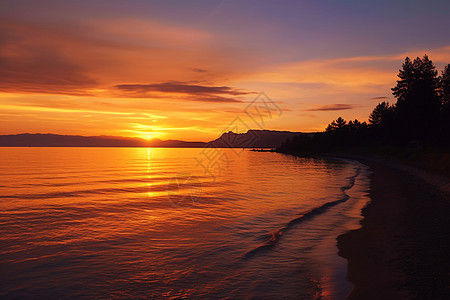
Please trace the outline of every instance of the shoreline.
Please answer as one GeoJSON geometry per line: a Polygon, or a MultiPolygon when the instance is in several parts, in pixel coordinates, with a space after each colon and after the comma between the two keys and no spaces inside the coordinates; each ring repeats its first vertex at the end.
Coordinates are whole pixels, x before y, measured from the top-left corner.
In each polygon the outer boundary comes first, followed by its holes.
{"type": "Polygon", "coordinates": [[[419,170],[415,172],[410,167],[391,164],[371,158],[343,156],[341,158],[351,158],[369,166],[372,171],[370,178],[370,201],[362,211],[361,228],[337,236],[339,255],[348,260],[347,279],[354,285],[348,299],[450,299],[450,247],[446,245],[450,240],[450,199],[448,191],[448,182],[441,177],[428,174],[419,170]]]}

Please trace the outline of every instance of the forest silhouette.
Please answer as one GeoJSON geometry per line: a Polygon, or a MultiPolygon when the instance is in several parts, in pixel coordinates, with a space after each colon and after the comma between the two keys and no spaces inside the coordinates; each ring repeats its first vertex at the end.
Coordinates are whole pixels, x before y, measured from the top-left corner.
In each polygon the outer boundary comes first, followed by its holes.
{"type": "Polygon", "coordinates": [[[340,117],[330,123],[324,132],[319,132],[313,135],[301,135],[287,141],[276,151],[284,153],[291,153],[308,155],[328,153],[338,151],[346,151],[354,149],[363,149],[368,150],[388,146],[407,148],[427,149],[432,148],[449,148],[450,114],[450,64],[446,65],[440,76],[432,61],[425,54],[423,58],[417,57],[413,61],[407,56],[399,72],[396,86],[391,89],[397,101],[394,105],[384,101],[378,104],[373,110],[368,119],[368,123],[355,120],[347,121],[340,117]]]}

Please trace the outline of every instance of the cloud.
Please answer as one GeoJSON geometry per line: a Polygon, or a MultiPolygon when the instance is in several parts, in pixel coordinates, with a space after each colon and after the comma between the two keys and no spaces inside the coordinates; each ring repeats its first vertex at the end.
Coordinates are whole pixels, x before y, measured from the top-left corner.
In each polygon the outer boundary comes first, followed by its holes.
{"type": "Polygon", "coordinates": [[[262,67],[255,72],[247,75],[249,82],[261,82],[282,84],[287,86],[291,89],[296,88],[301,89],[303,93],[315,89],[320,89],[320,94],[334,94],[338,92],[353,93],[379,93],[380,89],[390,89],[395,83],[397,79],[398,70],[406,56],[412,57],[423,56],[426,52],[440,70],[450,59],[450,46],[435,49],[410,51],[391,55],[369,56],[362,56],[334,58],[319,58],[301,61],[294,61],[271,65],[262,67]]]}
{"type": "Polygon", "coordinates": [[[93,28],[107,36],[117,40],[135,45],[155,46],[156,45],[175,47],[180,46],[187,48],[201,46],[206,44],[215,37],[209,31],[188,26],[184,26],[161,20],[151,20],[135,18],[102,18],[100,19],[93,19],[85,21],[86,26],[93,28]]]}
{"type": "Polygon", "coordinates": [[[384,96],[377,96],[379,97],[375,97],[369,98],[372,100],[381,100],[388,99],[388,97],[384,96]]]}
{"type": "Polygon", "coordinates": [[[304,111],[337,111],[353,109],[357,107],[356,105],[348,104],[328,104],[326,105],[321,105],[317,106],[314,108],[307,109],[304,111]]]}
{"type": "Polygon", "coordinates": [[[154,93],[177,94],[185,94],[189,100],[209,102],[241,102],[243,101],[230,97],[225,97],[220,95],[238,96],[250,94],[250,92],[246,92],[241,90],[226,86],[210,86],[206,85],[192,84],[186,82],[173,81],[151,84],[124,84],[116,85],[113,87],[124,93],[124,96],[130,97],[143,98],[155,96],[154,93]]]}
{"type": "Polygon", "coordinates": [[[132,83],[161,82],[166,84],[143,87],[134,86],[135,98],[142,97],[136,94],[139,88],[143,94],[145,89],[166,90],[170,93],[204,95],[197,101],[226,102],[240,102],[233,97],[246,93],[226,86],[213,86],[193,84],[193,79],[197,82],[230,82],[239,71],[248,67],[255,55],[230,52],[225,55],[220,47],[221,38],[206,31],[179,25],[168,24],[163,21],[146,21],[127,19],[68,22],[55,27],[51,23],[22,22],[5,19],[0,21],[1,46],[0,51],[0,91],[52,94],[107,96],[117,96],[117,88],[109,89],[113,86],[127,81],[132,83]],[[201,59],[202,63],[199,67],[193,67],[192,62],[201,59]],[[227,99],[218,97],[223,95],[234,96],[227,99]],[[211,93],[217,96],[204,97],[211,93]],[[192,84],[185,84],[188,79],[192,84]],[[169,80],[182,82],[178,84],[169,80]],[[238,60],[239,64],[231,63],[238,60]]]}
{"type": "Polygon", "coordinates": [[[47,43],[48,33],[37,29],[4,22],[0,22],[0,32],[2,35],[2,46],[0,50],[0,59],[1,63],[0,74],[0,91],[12,91],[42,93],[51,93],[81,95],[86,95],[85,89],[95,87],[97,84],[96,80],[86,74],[84,67],[72,60],[70,56],[65,54],[51,43],[47,43]]]}
{"type": "Polygon", "coordinates": [[[183,82],[173,81],[169,82],[154,84],[123,84],[113,86],[121,90],[125,91],[138,92],[144,92],[154,91],[170,93],[177,93],[200,94],[222,94],[237,95],[241,95],[250,94],[247,92],[245,92],[225,86],[208,86],[202,85],[190,84],[183,82]]]}
{"type": "Polygon", "coordinates": [[[36,53],[28,53],[15,57],[10,57],[0,54],[0,60],[3,61],[0,71],[0,91],[12,91],[42,93],[50,93],[80,95],[87,95],[86,89],[95,87],[97,83],[94,79],[84,73],[82,68],[76,65],[57,53],[49,49],[43,49],[36,53]]]}
{"type": "Polygon", "coordinates": [[[207,72],[207,70],[199,68],[191,68],[192,71],[199,73],[203,73],[207,72]]]}
{"type": "Polygon", "coordinates": [[[226,97],[216,96],[212,95],[202,96],[204,97],[193,96],[189,97],[189,99],[194,101],[213,102],[220,102],[224,103],[239,102],[239,103],[244,101],[242,101],[237,99],[226,97]]]}

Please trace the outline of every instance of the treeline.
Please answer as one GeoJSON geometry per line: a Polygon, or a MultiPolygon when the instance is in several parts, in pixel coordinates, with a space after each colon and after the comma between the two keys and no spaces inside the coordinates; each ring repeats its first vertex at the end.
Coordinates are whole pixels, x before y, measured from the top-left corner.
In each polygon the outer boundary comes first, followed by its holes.
{"type": "Polygon", "coordinates": [[[368,119],[368,123],[355,120],[347,121],[340,117],[328,125],[325,132],[320,132],[310,136],[298,136],[285,142],[278,150],[278,152],[311,154],[342,150],[358,147],[374,147],[388,145],[403,147],[410,146],[426,148],[431,147],[450,147],[450,64],[445,67],[440,76],[431,60],[426,55],[422,58],[417,57],[413,62],[408,56],[399,71],[397,84],[392,90],[397,101],[394,105],[383,101],[375,107],[368,119]]]}

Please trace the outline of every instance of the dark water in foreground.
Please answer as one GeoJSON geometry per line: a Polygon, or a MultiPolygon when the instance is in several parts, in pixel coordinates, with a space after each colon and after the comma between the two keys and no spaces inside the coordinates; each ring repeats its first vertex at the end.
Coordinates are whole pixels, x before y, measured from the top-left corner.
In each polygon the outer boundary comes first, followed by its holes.
{"type": "Polygon", "coordinates": [[[362,208],[368,199],[368,168],[355,162],[296,158],[275,153],[223,150],[232,160],[215,180],[194,163],[201,149],[125,148],[0,148],[0,298],[29,297],[42,298],[247,298],[270,299],[292,298],[299,299],[343,299],[352,287],[345,279],[346,261],[337,256],[336,237],[347,230],[357,228],[362,208]]]}

